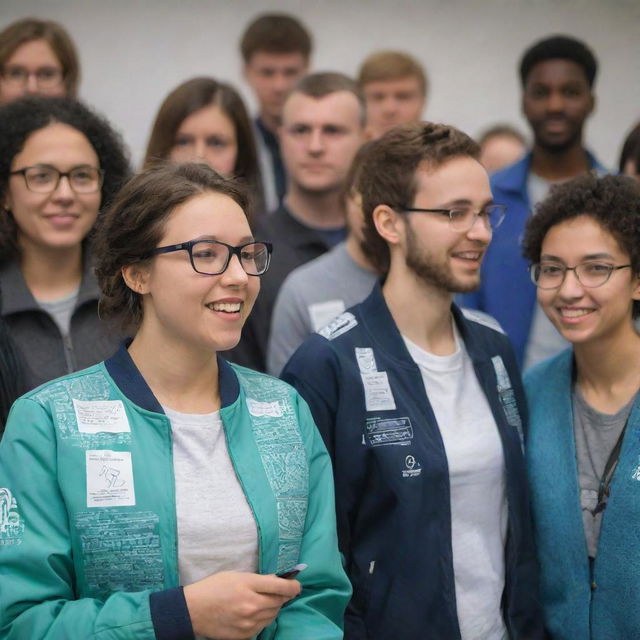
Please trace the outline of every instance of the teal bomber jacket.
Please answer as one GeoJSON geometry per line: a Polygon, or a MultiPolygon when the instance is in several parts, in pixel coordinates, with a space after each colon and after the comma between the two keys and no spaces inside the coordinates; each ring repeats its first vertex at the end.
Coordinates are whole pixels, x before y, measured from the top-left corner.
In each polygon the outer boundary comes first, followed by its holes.
{"type": "MultiPolygon", "coordinates": [[[[44,385],[20,398],[13,406],[0,448],[0,638],[14,640],[88,638],[116,640],[186,640],[194,637],[178,575],[176,510],[170,423],[123,346],[112,359],[44,385]]],[[[300,577],[303,592],[281,610],[275,621],[260,634],[260,640],[342,639],[343,614],[351,592],[337,549],[333,485],[330,460],[305,402],[284,382],[219,360],[222,419],[231,459],[254,515],[259,533],[259,573],[274,573],[302,561],[309,566],[300,577]]]]}

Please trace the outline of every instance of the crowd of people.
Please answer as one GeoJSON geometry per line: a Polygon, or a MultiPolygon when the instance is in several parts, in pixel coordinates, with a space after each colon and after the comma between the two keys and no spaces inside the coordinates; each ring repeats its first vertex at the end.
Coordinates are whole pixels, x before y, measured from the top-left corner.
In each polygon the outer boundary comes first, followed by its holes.
{"type": "Polygon", "coordinates": [[[507,122],[489,126],[476,140],[453,126],[423,120],[430,87],[424,65],[404,51],[376,50],[362,62],[358,75],[312,70],[313,39],[305,24],[289,14],[257,15],[238,43],[244,74],[259,107],[253,118],[235,87],[211,77],[186,78],[158,107],[141,168],[131,167],[125,142],[104,117],[78,99],[81,61],[63,25],[24,17],[0,32],[0,638],[14,639],[301,640],[613,640],[640,637],[640,547],[635,530],[640,483],[640,124],[631,124],[616,171],[608,171],[587,148],[583,129],[594,108],[598,61],[590,46],[569,35],[546,36],[523,51],[518,70],[530,140],[507,122]]]}

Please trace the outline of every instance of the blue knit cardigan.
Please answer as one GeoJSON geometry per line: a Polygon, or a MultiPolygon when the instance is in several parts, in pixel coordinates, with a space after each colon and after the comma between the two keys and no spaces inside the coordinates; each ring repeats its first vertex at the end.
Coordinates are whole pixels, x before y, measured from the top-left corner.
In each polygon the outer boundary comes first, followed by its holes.
{"type": "Polygon", "coordinates": [[[629,418],[617,468],[611,483],[611,493],[603,517],[597,554],[591,577],[581,512],[572,411],[573,353],[570,349],[531,369],[524,378],[530,417],[527,451],[527,459],[535,533],[540,567],[541,597],[546,627],[554,640],[630,640],[640,638],[640,400],[636,401],[629,418]]]}

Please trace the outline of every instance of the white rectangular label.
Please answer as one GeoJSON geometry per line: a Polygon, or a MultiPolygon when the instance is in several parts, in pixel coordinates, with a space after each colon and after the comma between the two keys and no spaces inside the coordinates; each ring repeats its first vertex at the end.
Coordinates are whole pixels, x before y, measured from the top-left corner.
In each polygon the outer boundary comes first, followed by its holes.
{"type": "Polygon", "coordinates": [[[130,432],[130,427],[122,400],[86,401],[73,399],[74,407],[78,428],[81,433],[86,433],[95,434],[103,432],[115,433],[130,432]]]}
{"type": "Polygon", "coordinates": [[[345,310],[344,301],[337,299],[320,303],[316,303],[309,305],[308,309],[313,330],[316,332],[326,325],[345,310]]]}
{"type": "Polygon", "coordinates": [[[266,416],[271,417],[282,417],[283,413],[282,408],[279,401],[267,402],[263,402],[257,401],[251,398],[246,399],[248,409],[251,415],[258,417],[262,417],[266,416]]]}
{"type": "Polygon", "coordinates": [[[396,404],[389,384],[388,377],[386,372],[377,372],[373,373],[367,373],[361,374],[365,395],[366,411],[392,410],[396,410],[396,404]]]}
{"type": "Polygon", "coordinates": [[[135,496],[131,456],[131,452],[125,452],[106,450],[87,450],[86,455],[87,499],[87,507],[100,507],[131,506],[135,505],[135,496]]]}
{"type": "Polygon", "coordinates": [[[359,369],[361,374],[372,373],[377,371],[374,353],[372,348],[365,348],[355,347],[355,354],[359,369]]]}

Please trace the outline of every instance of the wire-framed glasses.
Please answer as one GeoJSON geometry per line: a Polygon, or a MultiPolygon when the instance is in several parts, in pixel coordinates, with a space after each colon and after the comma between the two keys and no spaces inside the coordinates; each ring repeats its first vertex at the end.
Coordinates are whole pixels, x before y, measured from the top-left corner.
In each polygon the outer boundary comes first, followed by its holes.
{"type": "Polygon", "coordinates": [[[37,87],[42,90],[54,89],[61,84],[64,76],[62,69],[52,66],[44,66],[39,68],[34,71],[30,71],[26,68],[18,65],[9,65],[1,69],[1,75],[6,84],[21,87],[25,87],[27,84],[31,75],[35,77],[37,87]]]}
{"type": "Polygon", "coordinates": [[[532,282],[540,289],[556,289],[561,287],[568,271],[573,271],[579,283],[583,286],[589,288],[595,288],[604,285],[610,278],[613,272],[622,269],[632,267],[628,264],[618,266],[600,262],[585,262],[572,267],[552,262],[541,262],[529,265],[529,271],[532,282]]]}
{"type": "Polygon", "coordinates": [[[449,217],[449,227],[453,230],[459,232],[465,232],[470,230],[474,225],[477,219],[481,219],[487,229],[494,230],[500,226],[504,219],[506,211],[506,206],[501,204],[492,204],[484,207],[478,211],[474,211],[471,207],[450,208],[420,208],[405,206],[400,207],[403,211],[410,212],[438,214],[449,217]]]}

